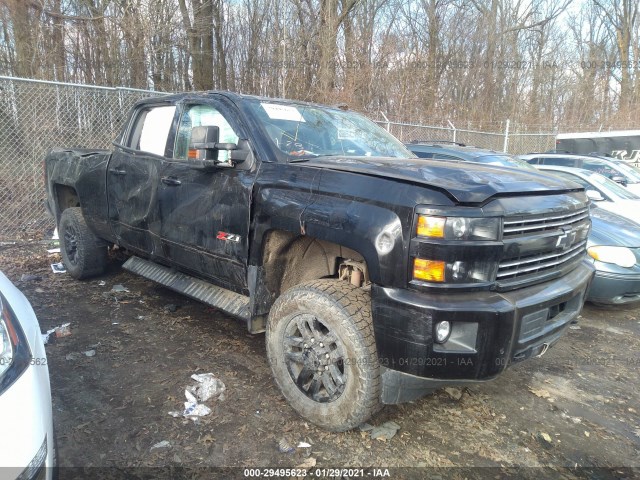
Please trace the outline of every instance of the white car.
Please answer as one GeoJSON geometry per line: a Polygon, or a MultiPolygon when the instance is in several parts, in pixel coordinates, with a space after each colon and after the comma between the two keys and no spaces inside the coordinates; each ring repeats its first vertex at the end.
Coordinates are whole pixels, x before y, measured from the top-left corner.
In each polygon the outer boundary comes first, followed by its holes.
{"type": "Polygon", "coordinates": [[[640,173],[637,169],[618,159],[601,157],[558,153],[538,153],[534,154],[520,155],[517,157],[537,167],[542,166],[546,167],[555,166],[578,168],[598,173],[625,186],[629,190],[637,195],[640,195],[640,173]]]}
{"type": "Polygon", "coordinates": [[[554,174],[575,182],[583,186],[587,192],[588,197],[604,210],[612,212],[629,219],[640,224],[640,197],[619,184],[611,180],[600,174],[587,170],[576,168],[546,165],[534,165],[540,170],[554,174]]]}
{"type": "Polygon", "coordinates": [[[2,427],[0,435],[0,475],[1,479],[36,480],[52,478],[54,462],[54,444],[51,395],[47,362],[44,344],[37,319],[30,304],[24,295],[0,271],[0,423],[2,427]]]}

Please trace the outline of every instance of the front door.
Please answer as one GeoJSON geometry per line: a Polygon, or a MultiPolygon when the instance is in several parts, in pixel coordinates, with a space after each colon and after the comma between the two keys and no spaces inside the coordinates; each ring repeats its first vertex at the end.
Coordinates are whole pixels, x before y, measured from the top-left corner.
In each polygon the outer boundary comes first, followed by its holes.
{"type": "Polygon", "coordinates": [[[221,143],[238,143],[238,138],[248,138],[231,107],[213,99],[206,103],[194,103],[186,102],[180,106],[179,120],[172,160],[164,161],[158,188],[160,227],[160,234],[165,257],[177,265],[226,288],[242,293],[246,293],[251,192],[255,178],[255,167],[242,164],[232,167],[227,150],[218,152],[218,161],[223,162],[213,171],[204,171],[193,168],[193,164],[188,161],[188,148],[193,126],[219,126],[221,143]]]}
{"type": "Polygon", "coordinates": [[[132,125],[124,145],[117,146],[112,155],[107,168],[107,186],[110,224],[119,244],[146,256],[155,256],[158,244],[150,235],[149,226],[158,221],[157,202],[157,184],[164,156],[171,153],[169,138],[176,110],[175,105],[160,104],[146,106],[134,113],[132,125]]]}

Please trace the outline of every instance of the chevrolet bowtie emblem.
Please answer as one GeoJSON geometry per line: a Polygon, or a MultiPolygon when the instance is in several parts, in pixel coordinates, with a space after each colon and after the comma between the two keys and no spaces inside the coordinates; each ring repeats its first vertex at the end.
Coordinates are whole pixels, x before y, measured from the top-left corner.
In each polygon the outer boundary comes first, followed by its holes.
{"type": "Polygon", "coordinates": [[[569,248],[573,243],[576,237],[576,232],[571,230],[563,230],[564,233],[557,238],[556,247],[562,249],[560,250],[565,250],[569,248]]]}

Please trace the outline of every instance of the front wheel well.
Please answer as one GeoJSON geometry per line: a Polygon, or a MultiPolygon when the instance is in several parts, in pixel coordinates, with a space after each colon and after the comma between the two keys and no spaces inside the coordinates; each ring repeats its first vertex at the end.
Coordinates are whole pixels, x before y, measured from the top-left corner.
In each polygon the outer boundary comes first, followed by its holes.
{"type": "Polygon", "coordinates": [[[268,233],[263,244],[262,264],[264,275],[264,283],[271,294],[276,298],[289,289],[301,283],[322,278],[340,278],[360,287],[366,287],[369,283],[368,269],[364,257],[354,250],[335,243],[304,235],[297,235],[287,231],[273,230],[268,233]]]}

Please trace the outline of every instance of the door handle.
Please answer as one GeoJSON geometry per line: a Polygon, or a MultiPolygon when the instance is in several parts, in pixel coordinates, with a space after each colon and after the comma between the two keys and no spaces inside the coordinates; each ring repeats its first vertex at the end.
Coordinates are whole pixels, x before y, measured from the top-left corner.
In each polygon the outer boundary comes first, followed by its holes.
{"type": "Polygon", "coordinates": [[[113,169],[109,169],[109,171],[111,174],[118,175],[123,176],[121,175],[126,175],[126,171],[122,169],[112,168],[113,169]]]}
{"type": "Polygon", "coordinates": [[[181,185],[181,181],[174,177],[162,177],[161,179],[162,183],[163,183],[169,186],[179,186],[181,185]]]}

